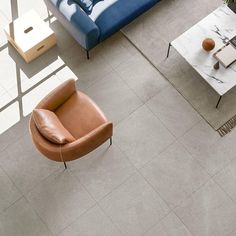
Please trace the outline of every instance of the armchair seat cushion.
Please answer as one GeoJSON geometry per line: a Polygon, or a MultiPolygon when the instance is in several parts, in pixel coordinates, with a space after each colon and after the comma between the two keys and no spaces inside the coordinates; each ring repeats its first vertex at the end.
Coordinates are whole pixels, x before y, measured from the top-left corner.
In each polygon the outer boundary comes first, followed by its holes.
{"type": "Polygon", "coordinates": [[[63,125],[77,140],[101,125],[107,122],[106,118],[101,111],[97,106],[88,96],[81,92],[77,91],[63,104],[57,109],[54,111],[63,125]]]}

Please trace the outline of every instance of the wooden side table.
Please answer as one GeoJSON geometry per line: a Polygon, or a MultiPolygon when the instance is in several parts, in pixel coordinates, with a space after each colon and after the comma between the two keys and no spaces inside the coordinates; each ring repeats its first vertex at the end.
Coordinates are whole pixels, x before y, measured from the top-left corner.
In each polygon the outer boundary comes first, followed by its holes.
{"type": "Polygon", "coordinates": [[[56,44],[56,38],[54,33],[49,27],[39,16],[34,10],[30,10],[29,12],[18,18],[12,22],[7,26],[6,26],[4,30],[6,34],[8,40],[24,59],[28,63],[41,55],[56,44]]]}

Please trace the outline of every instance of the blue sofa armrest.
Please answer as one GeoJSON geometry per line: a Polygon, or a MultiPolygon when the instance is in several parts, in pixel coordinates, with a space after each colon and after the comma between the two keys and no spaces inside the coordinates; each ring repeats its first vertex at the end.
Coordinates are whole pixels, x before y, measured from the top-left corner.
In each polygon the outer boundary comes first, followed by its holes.
{"type": "Polygon", "coordinates": [[[77,4],[70,0],[44,0],[47,7],[53,14],[58,20],[75,39],[81,46],[87,50],[91,49],[92,48],[98,44],[99,42],[100,31],[98,27],[87,15],[77,4]]]}

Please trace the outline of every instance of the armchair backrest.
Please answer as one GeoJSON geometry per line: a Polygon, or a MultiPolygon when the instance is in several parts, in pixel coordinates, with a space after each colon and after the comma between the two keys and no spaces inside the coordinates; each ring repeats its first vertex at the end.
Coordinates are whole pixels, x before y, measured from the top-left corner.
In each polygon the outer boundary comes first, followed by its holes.
{"type": "Polygon", "coordinates": [[[52,111],[54,111],[68,99],[71,97],[74,92],[76,92],[75,80],[74,79],[70,79],[63,83],[51,92],[38,104],[36,108],[46,109],[52,111]]]}

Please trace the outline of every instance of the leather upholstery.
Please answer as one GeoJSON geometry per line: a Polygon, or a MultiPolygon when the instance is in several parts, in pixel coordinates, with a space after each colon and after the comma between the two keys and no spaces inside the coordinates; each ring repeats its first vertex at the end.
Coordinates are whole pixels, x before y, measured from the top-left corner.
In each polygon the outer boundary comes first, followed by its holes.
{"type": "Polygon", "coordinates": [[[62,124],[54,112],[48,110],[42,109],[34,109],[32,113],[32,116],[35,124],[40,133],[43,136],[50,141],[57,144],[63,144],[75,141],[75,139],[69,132],[62,124]]]}
{"type": "Polygon", "coordinates": [[[72,135],[75,139],[75,141],[61,145],[53,143],[46,139],[41,135],[36,126],[32,114],[30,120],[30,130],[32,139],[35,145],[40,152],[50,159],[56,161],[71,161],[83,156],[95,149],[111,137],[113,132],[113,124],[109,122],[102,112],[92,100],[86,95],[79,91],[76,91],[75,86],[75,81],[71,79],[65,82],[54,90],[48,95],[37,105],[36,109],[47,109],[53,111],[57,116],[62,124],[72,135]],[[62,156],[61,158],[60,152],[62,156]]]}

